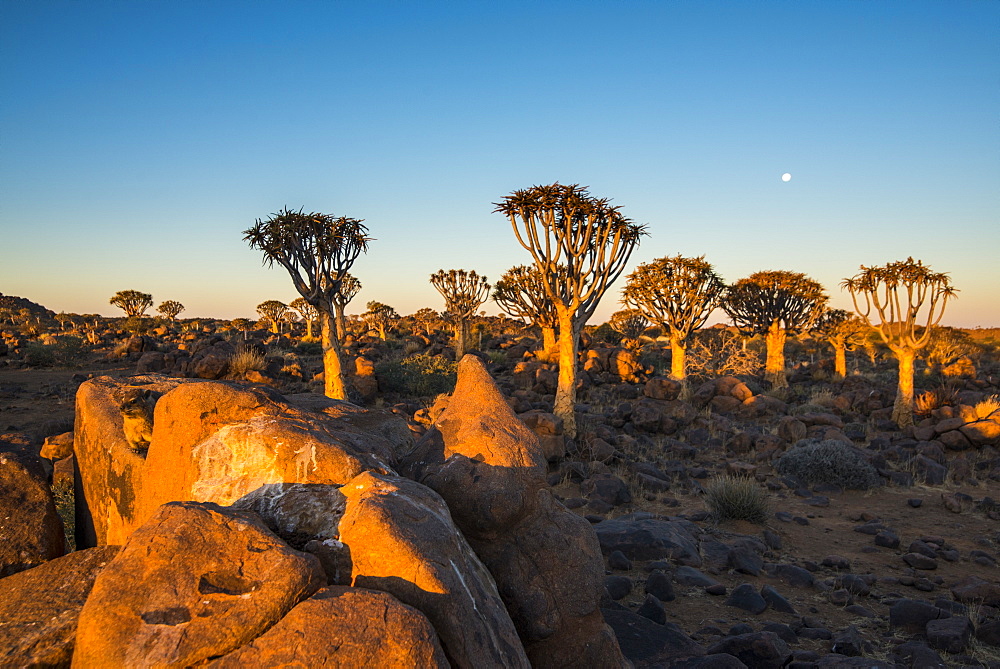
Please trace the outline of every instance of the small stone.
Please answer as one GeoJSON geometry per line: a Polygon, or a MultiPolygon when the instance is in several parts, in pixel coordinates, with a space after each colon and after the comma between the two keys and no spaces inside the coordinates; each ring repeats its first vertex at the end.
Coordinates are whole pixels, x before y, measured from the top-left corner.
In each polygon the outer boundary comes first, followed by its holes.
{"type": "Polygon", "coordinates": [[[850,571],[851,568],[851,564],[849,560],[839,555],[828,555],[821,560],[821,565],[839,571],[850,571]]]}
{"type": "Polygon", "coordinates": [[[788,600],[782,595],[771,585],[764,585],[761,589],[760,593],[762,597],[770,606],[774,610],[779,612],[795,614],[796,612],[794,608],[788,600]]]}
{"type": "Polygon", "coordinates": [[[619,550],[614,550],[608,557],[608,565],[610,569],[621,571],[626,571],[632,569],[632,562],[619,550]]]}
{"type": "Polygon", "coordinates": [[[923,500],[919,498],[911,498],[907,500],[907,504],[912,508],[918,508],[922,506],[923,500]]]}
{"type": "Polygon", "coordinates": [[[932,648],[954,654],[961,653],[967,646],[973,631],[972,624],[968,618],[958,616],[928,621],[926,628],[926,632],[928,643],[932,648]]]}
{"type": "Polygon", "coordinates": [[[631,592],[633,585],[629,577],[622,575],[612,575],[605,577],[604,584],[611,599],[616,601],[625,597],[631,592]]]}
{"type": "Polygon", "coordinates": [[[716,583],[716,584],[705,587],[704,589],[707,594],[715,596],[722,596],[727,594],[728,590],[726,586],[720,583],[716,583]]]}
{"type": "Polygon", "coordinates": [[[903,561],[915,569],[926,570],[932,570],[937,568],[937,560],[920,553],[908,553],[902,556],[903,561]]]}
{"type": "Polygon", "coordinates": [[[666,602],[673,601],[676,597],[669,575],[662,572],[652,572],[647,578],[645,586],[645,592],[654,596],[661,602],[666,602]]]}
{"type": "Polygon", "coordinates": [[[768,605],[762,596],[756,591],[752,585],[745,583],[735,587],[724,604],[748,611],[754,614],[759,614],[766,610],[768,605]]]}
{"type": "Polygon", "coordinates": [[[841,588],[830,592],[828,596],[831,603],[837,606],[846,606],[852,602],[852,598],[851,594],[847,589],[841,588]]]}
{"type": "Polygon", "coordinates": [[[898,548],[900,541],[899,537],[895,533],[887,529],[886,530],[882,530],[875,534],[874,543],[878,546],[884,547],[892,549],[898,548]]]}
{"type": "Polygon", "coordinates": [[[643,603],[637,611],[638,614],[656,623],[661,625],[666,623],[666,614],[662,603],[658,598],[651,594],[647,594],[643,603]]]}

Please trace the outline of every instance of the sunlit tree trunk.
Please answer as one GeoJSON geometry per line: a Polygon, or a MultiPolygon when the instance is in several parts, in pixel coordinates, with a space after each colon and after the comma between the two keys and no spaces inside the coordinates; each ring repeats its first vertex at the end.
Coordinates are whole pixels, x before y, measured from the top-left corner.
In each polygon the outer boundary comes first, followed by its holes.
{"type": "Polygon", "coordinates": [[[321,330],[321,339],[323,351],[324,377],[324,390],[327,397],[340,400],[347,400],[347,395],[343,377],[340,353],[340,343],[335,334],[335,328],[333,316],[327,311],[320,311],[319,315],[321,330]]]}
{"type": "Polygon", "coordinates": [[[787,333],[780,325],[779,321],[773,321],[765,337],[766,351],[765,380],[772,384],[772,387],[777,388],[787,387],[787,381],[785,373],[785,364],[784,349],[787,333]]]}
{"type": "Polygon", "coordinates": [[[831,341],[831,343],[834,349],[835,355],[835,366],[834,375],[837,380],[841,380],[845,378],[847,374],[846,357],[846,346],[844,341],[839,339],[835,339],[831,341]]]}
{"type": "Polygon", "coordinates": [[[459,319],[454,328],[455,338],[455,359],[460,361],[465,354],[467,349],[467,344],[469,337],[469,327],[467,319],[459,319]]]}
{"type": "Polygon", "coordinates": [[[686,379],[686,349],[679,335],[671,333],[670,337],[671,359],[671,377],[682,382],[686,379]]]}
{"type": "Polygon", "coordinates": [[[576,437],[575,409],[576,399],[576,377],[579,330],[574,324],[573,311],[559,306],[559,329],[558,346],[559,364],[558,381],[554,405],[554,414],[563,420],[564,433],[572,438],[576,437]]]}
{"type": "Polygon", "coordinates": [[[914,378],[914,371],[915,349],[904,347],[893,347],[892,349],[898,361],[898,386],[891,419],[902,428],[913,424],[914,378]]]}

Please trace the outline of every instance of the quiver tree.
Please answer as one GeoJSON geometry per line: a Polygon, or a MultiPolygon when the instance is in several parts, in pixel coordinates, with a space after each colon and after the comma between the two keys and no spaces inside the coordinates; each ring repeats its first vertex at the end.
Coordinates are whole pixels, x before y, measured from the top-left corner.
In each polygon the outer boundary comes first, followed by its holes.
{"type": "Polygon", "coordinates": [[[271,332],[276,334],[280,333],[280,324],[288,309],[288,305],[278,300],[268,300],[256,306],[257,312],[263,320],[267,321],[270,325],[271,332]]]}
{"type": "Polygon", "coordinates": [[[174,300],[168,300],[161,303],[157,308],[157,312],[159,313],[165,318],[172,321],[175,320],[178,315],[186,309],[183,304],[174,300]]]}
{"type": "Polygon", "coordinates": [[[339,341],[343,342],[346,336],[346,331],[345,308],[362,289],[362,284],[357,278],[347,272],[342,279],[339,290],[333,296],[333,302],[336,330],[336,334],[339,341]]]}
{"type": "Polygon", "coordinates": [[[328,214],[293,212],[286,208],[265,221],[257,220],[255,226],[244,232],[244,240],[264,253],[264,263],[271,267],[275,261],[287,270],[298,293],[318,311],[323,352],[325,395],[335,399],[347,399],[342,370],[339,339],[335,336],[334,315],[334,299],[340,292],[343,280],[359,254],[366,251],[371,240],[361,219],[342,217],[336,218],[328,214]]]}
{"type": "Polygon", "coordinates": [[[801,273],[785,271],[761,271],[738,281],[727,290],[721,305],[732,319],[735,326],[745,335],[764,335],[766,347],[765,379],[777,388],[786,386],[784,348],[787,335],[795,335],[811,328],[825,306],[827,298],[820,284],[801,273]]]}
{"type": "Polygon", "coordinates": [[[725,291],[725,284],[704,257],[689,258],[679,255],[657,259],[649,263],[642,264],[630,275],[623,291],[623,303],[640,311],[669,337],[671,349],[671,377],[683,381],[686,377],[686,351],[695,332],[702,327],[713,310],[718,307],[725,291]]]}
{"type": "Polygon", "coordinates": [[[309,340],[313,338],[313,324],[318,316],[317,310],[302,297],[298,297],[290,302],[288,306],[297,313],[302,318],[306,325],[306,336],[309,340]]]}
{"type": "Polygon", "coordinates": [[[475,271],[457,270],[453,269],[446,271],[442,270],[430,276],[430,282],[445,300],[445,312],[453,321],[456,342],[455,347],[455,360],[460,360],[465,353],[469,335],[469,321],[475,314],[478,307],[484,303],[489,296],[490,287],[485,276],[479,276],[475,271]]]}
{"type": "Polygon", "coordinates": [[[433,323],[439,321],[441,317],[436,311],[427,307],[424,307],[413,313],[410,317],[423,331],[425,335],[430,335],[433,323]]]}
{"type": "Polygon", "coordinates": [[[559,370],[554,413],[563,420],[566,434],[576,437],[575,415],[577,352],[580,331],[591,316],[608,287],[619,277],[645,229],[626,218],[607,198],[593,198],[583,186],[554,184],[516,191],[496,205],[496,211],[508,217],[518,241],[531,255],[542,278],[546,294],[556,309],[558,334],[559,370]]]}
{"type": "Polygon", "coordinates": [[[952,287],[947,274],[932,272],[929,267],[909,256],[906,261],[898,261],[878,267],[861,266],[858,274],[843,281],[842,286],[851,293],[855,310],[866,323],[871,326],[898,360],[898,387],[891,418],[901,427],[913,424],[914,376],[914,362],[917,351],[928,345],[934,328],[941,321],[947,301],[958,292],[952,287]]]}
{"type": "Polygon", "coordinates": [[[638,348],[640,338],[650,324],[643,312],[637,309],[627,309],[613,313],[608,322],[611,328],[622,336],[622,345],[628,348],[638,348]]]}
{"type": "Polygon", "coordinates": [[[109,303],[122,309],[128,318],[136,318],[140,317],[152,306],[153,302],[152,295],[134,290],[124,290],[118,292],[110,298],[109,303]]]}
{"type": "Polygon", "coordinates": [[[244,333],[244,340],[247,339],[247,334],[253,327],[253,323],[250,319],[244,318],[238,318],[230,320],[229,324],[230,327],[244,333]]]}
{"type": "Polygon", "coordinates": [[[837,379],[844,379],[847,373],[846,360],[846,350],[853,350],[864,343],[865,335],[870,329],[865,322],[852,313],[841,309],[825,309],[815,323],[812,332],[815,337],[830,344],[834,351],[834,374],[837,379]]]}
{"type": "MultiPolygon", "coordinates": [[[[548,296],[542,275],[537,267],[521,265],[512,268],[503,274],[494,286],[492,298],[506,314],[512,317],[526,319],[541,330],[543,342],[543,352],[548,356],[556,356],[556,332],[558,317],[554,304],[548,296]]],[[[565,267],[558,270],[565,273],[565,267]]]]}
{"type": "Polygon", "coordinates": [[[399,315],[391,306],[375,301],[371,301],[366,304],[367,311],[361,316],[369,330],[376,330],[383,341],[386,339],[388,329],[399,319],[399,315]]]}

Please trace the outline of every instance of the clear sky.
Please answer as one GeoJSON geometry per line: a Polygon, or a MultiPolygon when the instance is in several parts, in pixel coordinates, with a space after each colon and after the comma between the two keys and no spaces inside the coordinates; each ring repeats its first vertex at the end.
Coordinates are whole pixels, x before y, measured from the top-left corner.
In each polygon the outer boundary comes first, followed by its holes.
{"type": "MultiPolygon", "coordinates": [[[[838,284],[861,266],[914,257],[951,276],[960,296],[946,310],[946,325],[1000,327],[1000,2],[986,0],[896,1],[424,2],[0,1],[0,292],[28,298],[56,311],[121,315],[107,300],[118,290],[133,289],[186,304],[185,317],[251,317],[260,301],[298,297],[283,269],[262,267],[260,254],[243,243],[241,231],[285,206],[365,219],[375,240],[352,271],[365,285],[347,313],[361,312],[369,299],[388,303],[404,314],[444,304],[427,279],[437,269],[468,268],[495,280],[506,269],[530,260],[492,204],[515,189],[555,182],[584,184],[650,229],[630,265],[669,255],[705,255],[727,282],[769,268],[803,272],[827,286],[833,306],[850,307],[838,284]]],[[[596,322],[616,311],[624,278],[604,297],[596,322]]]]}

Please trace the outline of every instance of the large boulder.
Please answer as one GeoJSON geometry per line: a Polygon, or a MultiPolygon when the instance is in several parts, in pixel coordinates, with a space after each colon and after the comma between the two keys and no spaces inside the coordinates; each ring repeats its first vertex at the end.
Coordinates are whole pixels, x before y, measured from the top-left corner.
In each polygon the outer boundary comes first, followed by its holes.
{"type": "Polygon", "coordinates": [[[422,439],[417,452],[420,458],[413,468],[420,481],[437,491],[448,504],[456,523],[491,573],[534,667],[585,666],[617,667],[625,664],[612,630],[605,624],[598,608],[603,582],[604,568],[599,545],[590,524],[555,501],[545,484],[546,459],[534,433],[516,417],[478,357],[467,354],[460,363],[455,391],[430,432],[422,439]]]}
{"type": "Polygon", "coordinates": [[[0,539],[0,577],[15,573],[63,555],[65,548],[64,530],[57,512],[41,459],[28,449],[0,440],[0,539]]]}
{"type": "Polygon", "coordinates": [[[528,667],[529,663],[491,575],[455,526],[444,500],[432,490],[408,479],[365,472],[340,488],[347,499],[346,509],[339,523],[340,540],[349,548],[354,586],[387,592],[424,613],[436,629],[449,660],[454,666],[528,667]]]}
{"type": "Polygon", "coordinates": [[[0,579],[0,666],[9,667],[45,666],[49,667],[68,666],[72,657],[79,614],[98,574],[120,550],[118,546],[103,546],[74,552],[28,570],[0,579]]]}
{"type": "Polygon", "coordinates": [[[160,397],[156,400],[151,441],[145,453],[133,451],[124,439],[121,414],[116,401],[126,386],[106,377],[82,384],[77,401],[77,459],[81,483],[83,545],[122,542],[162,504],[173,501],[209,501],[227,505],[264,484],[283,482],[342,484],[366,470],[392,472],[396,450],[410,447],[403,420],[371,413],[342,401],[294,399],[290,401],[271,389],[229,382],[183,380],[161,381],[159,377],[134,377],[127,382],[133,387],[142,381],[160,397]]]}
{"type": "Polygon", "coordinates": [[[446,668],[450,666],[441,648],[436,632],[426,617],[416,609],[403,604],[387,593],[357,588],[331,586],[300,603],[275,625],[249,644],[208,664],[212,667],[226,668],[294,666],[303,667],[397,667],[446,668]]]}
{"type": "Polygon", "coordinates": [[[98,576],[79,617],[73,666],[189,666],[235,650],[253,640],[283,617],[290,609],[326,584],[317,558],[294,550],[275,537],[255,515],[223,508],[211,503],[177,502],[162,506],[150,520],[134,532],[120,552],[98,576]]]}

